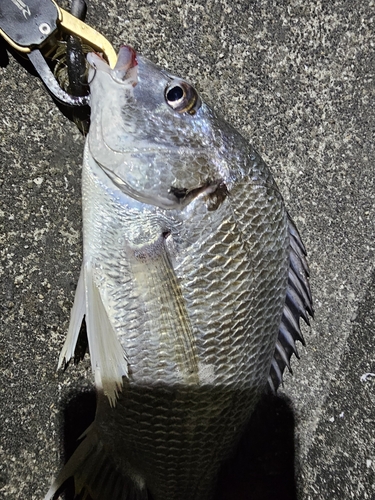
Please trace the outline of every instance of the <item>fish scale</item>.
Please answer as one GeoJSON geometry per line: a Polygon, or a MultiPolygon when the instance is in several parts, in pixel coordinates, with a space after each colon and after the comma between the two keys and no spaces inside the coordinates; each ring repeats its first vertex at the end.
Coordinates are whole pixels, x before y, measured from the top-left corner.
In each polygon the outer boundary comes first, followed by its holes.
{"type": "Polygon", "coordinates": [[[214,494],[216,477],[222,463],[235,446],[267,384],[276,389],[300,335],[298,319],[312,309],[303,247],[267,166],[249,144],[202,101],[189,84],[166,73],[124,45],[114,71],[97,55],[88,55],[94,69],[90,77],[92,121],[85,147],[82,184],[84,233],[84,258],[67,338],[60,359],[60,364],[72,357],[82,317],[86,317],[88,340],[98,397],[96,415],[82,442],[53,484],[45,499],[50,499],[70,475],[74,477],[77,492],[83,490],[95,500],[120,499],[146,500],[150,491],[153,500],[209,500],[214,494]],[[193,101],[180,110],[183,103],[168,102],[168,89],[179,85],[182,91],[171,95],[193,96],[193,101]]]}
{"type": "MultiPolygon", "coordinates": [[[[138,382],[124,391],[113,410],[127,416],[122,420],[120,434],[130,436],[121,443],[132,458],[132,465],[146,480],[155,500],[170,498],[191,499],[207,498],[213,490],[212,481],[218,465],[212,456],[222,459],[232,447],[238,432],[232,429],[242,428],[248,418],[249,410],[257,400],[253,386],[258,387],[260,379],[265,383],[283,305],[275,290],[285,293],[286,279],[286,265],[283,272],[270,272],[271,254],[280,260],[280,252],[286,260],[288,244],[285,231],[277,246],[272,238],[255,238],[245,241],[241,230],[225,244],[228,227],[239,226],[239,220],[248,232],[255,210],[240,211],[241,207],[251,207],[251,201],[241,200],[238,210],[234,208],[237,203],[236,192],[244,198],[243,186],[240,182],[231,196],[216,212],[202,211],[201,206],[189,213],[191,223],[190,240],[195,241],[199,250],[194,259],[190,255],[176,262],[175,270],[181,284],[190,321],[195,325],[195,335],[198,360],[203,364],[214,367],[214,380],[207,385],[206,392],[176,387],[171,363],[164,364],[161,353],[168,353],[168,346],[160,342],[147,342],[147,323],[134,329],[134,336],[125,334],[121,341],[133,370],[133,376],[138,382]],[[154,384],[155,373],[167,386],[159,395],[157,387],[147,391],[147,384],[154,384]],[[222,289],[217,283],[229,283],[237,287],[238,298],[233,299],[232,287],[222,289]],[[202,298],[202,289],[211,304],[227,305],[227,309],[222,307],[210,309],[202,298]],[[200,422],[201,429],[186,427],[189,412],[193,422],[200,422]],[[201,254],[205,255],[208,271],[197,266],[201,254]],[[235,402],[243,410],[222,415],[226,408],[233,409],[235,402]],[[213,390],[212,382],[217,386],[223,385],[223,393],[218,400],[218,392],[213,390]],[[256,256],[254,263],[246,258],[250,252],[256,256]],[[137,398],[138,384],[146,388],[137,398]],[[215,275],[213,280],[210,262],[214,262],[215,275]],[[189,491],[192,483],[199,485],[197,490],[189,491]],[[249,283],[261,283],[261,287],[249,287],[249,283]],[[219,417],[213,418],[215,405],[218,409],[219,417]],[[248,331],[252,332],[253,343],[249,341],[248,331]],[[220,450],[213,452],[220,440],[220,450]],[[207,347],[207,343],[211,344],[212,354],[207,347]],[[246,368],[252,364],[253,368],[251,372],[246,368]],[[263,340],[266,336],[270,337],[267,343],[263,340]],[[228,202],[233,210],[227,209],[228,202]],[[153,471],[149,479],[147,473],[153,471]]],[[[106,411],[102,423],[98,412],[96,423],[104,428],[107,444],[112,451],[116,449],[116,442],[111,442],[111,436],[116,437],[119,431],[108,427],[108,415],[106,411]]],[[[109,239],[97,245],[102,253],[96,257],[99,262],[107,262],[106,248],[113,252],[116,240],[109,229],[109,239]]],[[[275,204],[271,204],[265,194],[261,221],[257,220],[257,229],[262,223],[268,227],[267,210],[274,220],[275,204]]],[[[120,266],[117,273],[118,282],[111,282],[110,291],[124,285],[122,278],[124,271],[120,266]]],[[[113,213],[111,197],[108,209],[102,197],[100,214],[113,213]]],[[[126,331],[126,323],[116,325],[117,331],[126,331]]],[[[280,224],[285,224],[285,217],[280,209],[280,224]]],[[[88,190],[95,200],[95,190],[90,186],[88,190]]],[[[120,204],[115,212],[120,213],[124,205],[120,204]]],[[[122,302],[117,302],[113,309],[122,307],[122,302]]],[[[112,263],[112,280],[116,264],[112,263]]],[[[98,182],[95,176],[87,182],[98,182]]],[[[184,248],[180,248],[178,253],[184,254],[184,248]]],[[[243,184],[249,186],[245,178],[243,184]]]]}
{"type": "MultiPolygon", "coordinates": [[[[143,392],[138,387],[125,390],[118,403],[119,409],[125,414],[120,427],[106,429],[114,437],[120,432],[126,437],[121,443],[120,450],[118,441],[109,439],[107,445],[112,453],[123,455],[125,449],[132,458],[132,465],[142,472],[154,499],[170,498],[197,499],[209,498],[212,493],[214,476],[217,466],[216,461],[226,455],[240,431],[238,424],[247,413],[249,404],[254,403],[255,395],[250,391],[237,392],[220,387],[214,391],[208,386],[196,391],[185,391],[181,389],[176,393],[176,388],[170,387],[145,388],[143,392]],[[230,412],[235,406],[240,410],[230,412]],[[140,415],[139,408],[144,409],[140,415]],[[236,427],[238,432],[232,432],[236,427]],[[227,409],[228,417],[224,414],[227,409]]],[[[110,414],[108,408],[105,412],[107,420],[110,414]]],[[[123,467],[129,469],[124,462],[123,467]]]]}

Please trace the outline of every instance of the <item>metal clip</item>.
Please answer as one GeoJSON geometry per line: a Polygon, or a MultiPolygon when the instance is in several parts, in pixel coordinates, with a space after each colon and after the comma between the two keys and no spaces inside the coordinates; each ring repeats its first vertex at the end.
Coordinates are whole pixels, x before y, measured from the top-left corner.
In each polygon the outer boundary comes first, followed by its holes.
{"type": "Polygon", "coordinates": [[[106,58],[111,68],[113,69],[117,61],[117,55],[113,47],[105,37],[85,23],[72,15],[63,9],[59,9],[61,16],[60,25],[63,31],[69,34],[79,37],[82,42],[86,43],[98,52],[102,52],[106,58]]]}
{"type": "Polygon", "coordinates": [[[65,33],[79,38],[84,43],[90,46],[93,50],[103,53],[112,69],[115,65],[117,58],[116,53],[109,41],[101,34],[57,5],[54,0],[1,0],[0,9],[0,35],[16,50],[26,55],[30,60],[51,93],[60,101],[70,106],[80,106],[88,104],[89,100],[88,96],[80,97],[71,96],[62,89],[55,78],[44,58],[51,53],[65,33]]]}

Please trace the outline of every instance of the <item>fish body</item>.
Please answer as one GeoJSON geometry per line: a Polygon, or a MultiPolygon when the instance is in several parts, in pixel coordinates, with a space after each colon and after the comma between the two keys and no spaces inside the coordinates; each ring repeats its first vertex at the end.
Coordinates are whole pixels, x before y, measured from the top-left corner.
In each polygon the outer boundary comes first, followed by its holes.
{"type": "Polygon", "coordinates": [[[146,498],[149,491],[154,500],[206,500],[212,497],[219,467],[233,448],[268,382],[276,387],[299,337],[299,317],[312,309],[303,246],[286,211],[283,200],[265,163],[244,138],[201,101],[194,88],[123,46],[117,64],[112,71],[98,55],[90,54],[91,128],[85,145],[82,181],[84,256],[67,339],[60,357],[60,364],[72,358],[83,316],[86,321],[91,360],[98,394],[96,416],[84,439],[45,496],[50,499],[69,476],[74,476],[77,491],[85,490],[93,499],[146,498]]]}

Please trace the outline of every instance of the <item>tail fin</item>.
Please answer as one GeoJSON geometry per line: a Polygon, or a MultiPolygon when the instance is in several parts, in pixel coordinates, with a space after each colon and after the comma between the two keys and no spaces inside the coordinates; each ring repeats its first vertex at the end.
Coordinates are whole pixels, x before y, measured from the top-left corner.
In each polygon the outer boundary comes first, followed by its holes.
{"type": "Polygon", "coordinates": [[[55,500],[59,497],[58,493],[62,493],[64,484],[70,477],[74,478],[76,496],[83,492],[83,499],[90,498],[94,500],[147,500],[148,496],[144,481],[140,478],[131,477],[124,475],[118,470],[113,462],[106,452],[105,448],[96,431],[94,422],[86,431],[84,439],[52,484],[44,500],[55,500]]]}

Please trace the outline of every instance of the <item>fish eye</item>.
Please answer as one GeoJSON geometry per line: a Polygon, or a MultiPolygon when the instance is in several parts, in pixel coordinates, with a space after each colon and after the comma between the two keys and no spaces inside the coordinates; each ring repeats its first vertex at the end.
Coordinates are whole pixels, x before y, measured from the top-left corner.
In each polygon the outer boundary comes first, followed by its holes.
{"type": "Polygon", "coordinates": [[[174,81],[167,86],[165,90],[165,99],[167,104],[175,111],[179,113],[188,113],[194,115],[199,108],[201,104],[200,99],[196,91],[192,86],[187,83],[183,81],[174,81]]]}
{"type": "Polygon", "coordinates": [[[166,96],[168,102],[173,102],[181,100],[181,99],[184,95],[183,89],[182,88],[178,86],[174,86],[167,91],[166,96]]]}

